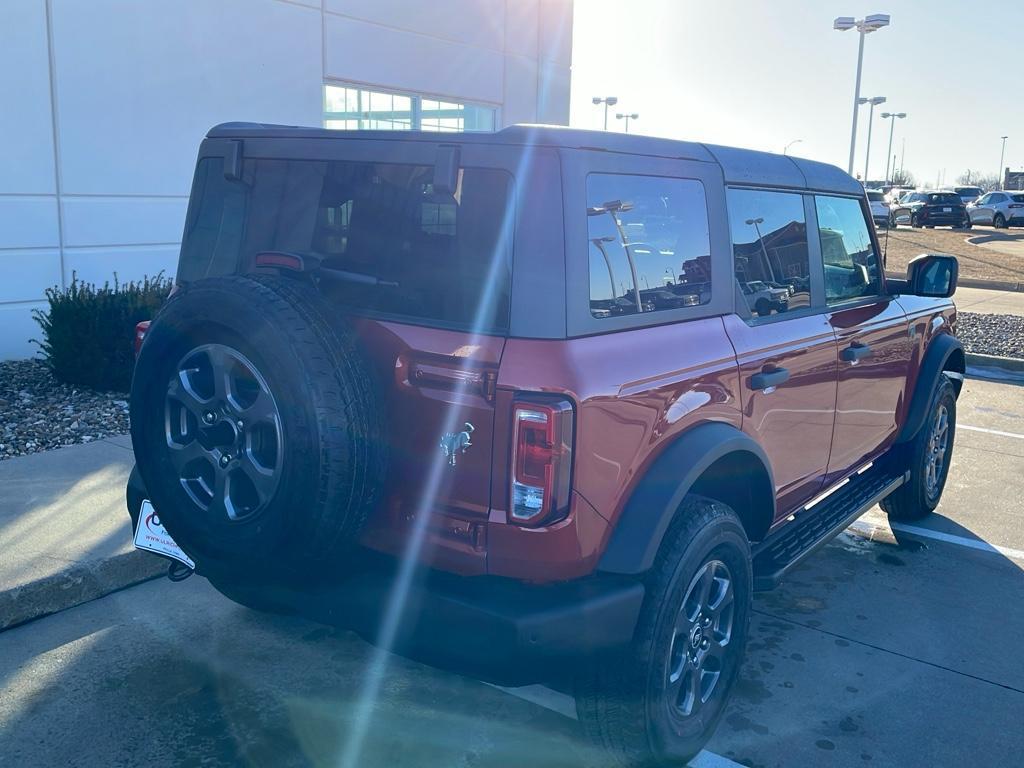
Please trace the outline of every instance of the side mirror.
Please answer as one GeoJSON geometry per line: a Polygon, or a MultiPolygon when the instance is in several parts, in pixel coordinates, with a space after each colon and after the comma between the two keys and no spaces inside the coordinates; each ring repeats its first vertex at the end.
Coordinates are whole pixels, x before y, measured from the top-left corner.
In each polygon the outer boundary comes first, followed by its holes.
{"type": "Polygon", "coordinates": [[[908,286],[910,294],[924,297],[945,298],[952,296],[956,290],[958,277],[958,261],[954,256],[931,254],[923,254],[911,260],[908,266],[908,286]]]}

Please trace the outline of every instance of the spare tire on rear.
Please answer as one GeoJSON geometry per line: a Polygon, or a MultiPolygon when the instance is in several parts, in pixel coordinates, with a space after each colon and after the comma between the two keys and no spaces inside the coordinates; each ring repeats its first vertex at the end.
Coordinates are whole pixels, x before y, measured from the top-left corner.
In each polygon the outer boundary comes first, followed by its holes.
{"type": "Polygon", "coordinates": [[[152,502],[168,532],[202,569],[236,572],[252,566],[266,572],[302,572],[334,560],[357,540],[367,517],[377,503],[386,465],[383,419],[370,366],[359,349],[354,334],[332,315],[331,308],[313,287],[286,277],[234,276],[199,280],[174,293],[152,322],[136,366],[131,393],[131,433],[137,464],[152,502]]]}

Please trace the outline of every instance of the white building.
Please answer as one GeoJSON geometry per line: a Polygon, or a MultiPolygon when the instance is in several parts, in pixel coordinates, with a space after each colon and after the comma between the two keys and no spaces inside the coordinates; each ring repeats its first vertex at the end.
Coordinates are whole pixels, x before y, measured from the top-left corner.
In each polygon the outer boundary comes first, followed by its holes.
{"type": "Polygon", "coordinates": [[[1,0],[0,5],[0,360],[35,354],[28,340],[39,335],[30,310],[42,307],[45,287],[70,283],[72,275],[96,283],[174,272],[197,147],[205,132],[216,123],[235,120],[338,127],[465,129],[488,130],[519,122],[568,123],[572,14],[570,0],[125,0],[1,0]]]}

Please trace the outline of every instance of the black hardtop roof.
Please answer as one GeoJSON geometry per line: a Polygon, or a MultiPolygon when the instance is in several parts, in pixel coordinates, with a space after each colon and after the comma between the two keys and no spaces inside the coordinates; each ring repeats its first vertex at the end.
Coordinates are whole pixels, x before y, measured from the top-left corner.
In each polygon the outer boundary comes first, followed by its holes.
{"type": "Polygon", "coordinates": [[[467,143],[536,146],[603,151],[618,153],[712,162],[720,166],[728,184],[783,187],[862,195],[863,189],[859,182],[835,166],[801,158],[744,149],[639,135],[587,130],[545,125],[515,125],[493,132],[440,133],[431,131],[347,130],[241,122],[231,122],[216,125],[206,134],[210,138],[277,138],[343,140],[349,139],[438,142],[446,139],[467,143]]]}

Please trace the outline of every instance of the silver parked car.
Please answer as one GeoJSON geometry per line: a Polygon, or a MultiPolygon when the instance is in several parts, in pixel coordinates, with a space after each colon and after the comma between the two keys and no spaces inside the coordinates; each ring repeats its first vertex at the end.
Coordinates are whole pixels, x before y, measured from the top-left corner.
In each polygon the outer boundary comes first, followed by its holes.
{"type": "Polygon", "coordinates": [[[992,225],[997,228],[1004,228],[1016,225],[1024,225],[1024,192],[1018,191],[994,191],[984,195],[975,202],[967,206],[969,216],[972,223],[992,225]]]}

